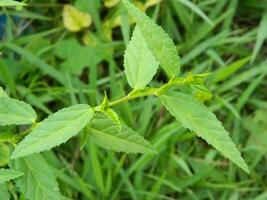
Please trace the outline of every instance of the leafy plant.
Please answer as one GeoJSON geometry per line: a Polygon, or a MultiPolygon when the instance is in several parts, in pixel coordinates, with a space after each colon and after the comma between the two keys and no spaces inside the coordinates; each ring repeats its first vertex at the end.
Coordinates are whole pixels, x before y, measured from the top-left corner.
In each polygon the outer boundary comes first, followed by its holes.
{"type": "MultiPolygon", "coordinates": [[[[13,143],[15,148],[10,157],[9,169],[0,169],[0,180],[1,184],[13,179],[20,190],[28,199],[47,199],[52,200],[61,199],[57,181],[51,168],[41,153],[49,150],[67,141],[80,133],[85,143],[89,140],[106,149],[120,152],[133,153],[150,153],[155,154],[156,150],[150,142],[127,126],[121,121],[119,115],[114,111],[113,107],[138,98],[153,96],[159,99],[164,107],[171,113],[183,127],[187,128],[206,141],[243,170],[249,173],[249,169],[238,150],[221,123],[203,102],[211,98],[211,93],[205,85],[205,78],[210,74],[189,74],[184,77],[180,76],[180,60],[177,48],[166,32],[128,0],[122,0],[128,12],[136,23],[132,36],[124,55],[124,65],[126,78],[132,90],[126,95],[116,100],[110,101],[106,94],[101,104],[93,107],[87,104],[79,104],[68,107],[50,115],[44,120],[36,123],[37,115],[31,106],[23,102],[10,98],[0,87],[0,125],[25,125],[32,124],[31,127],[14,136],[7,136],[3,141],[13,143]],[[161,70],[160,66],[168,77],[167,82],[158,87],[150,87],[149,84],[157,72],[161,70]]],[[[87,15],[84,23],[78,24],[75,17],[81,17],[85,15],[71,7],[65,7],[64,22],[71,31],[78,31],[90,25],[91,18],[87,15]]],[[[71,55],[65,48],[63,43],[63,47],[57,47],[57,54],[70,61],[65,63],[65,67],[71,66],[71,55]]],[[[78,49],[82,49],[85,56],[88,49],[80,46],[74,39],[65,44],[74,43],[78,49]]],[[[79,75],[84,63],[80,63],[81,68],[71,72],[79,75]]],[[[75,63],[79,58],[75,51],[75,63]]],[[[98,161],[94,160],[95,167],[99,165],[98,161]]],[[[6,193],[5,189],[0,188],[0,192],[6,193]]],[[[98,185],[103,185],[100,179],[98,185]]],[[[98,58],[95,63],[100,62],[98,58]]],[[[5,184],[0,186],[6,188],[5,184]]]]}

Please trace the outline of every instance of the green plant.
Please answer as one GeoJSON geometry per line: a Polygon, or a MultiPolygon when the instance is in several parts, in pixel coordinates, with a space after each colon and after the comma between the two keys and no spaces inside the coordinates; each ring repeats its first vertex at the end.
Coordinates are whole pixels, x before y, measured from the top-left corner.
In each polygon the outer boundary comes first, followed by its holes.
{"type": "Polygon", "coordinates": [[[25,196],[30,199],[60,199],[61,195],[58,188],[57,183],[52,171],[46,163],[41,154],[36,154],[50,149],[63,143],[80,132],[85,144],[90,139],[100,146],[108,149],[130,153],[156,153],[152,145],[142,137],[121,122],[118,116],[112,107],[131,100],[148,96],[156,96],[171,114],[186,128],[190,129],[205,140],[233,162],[248,173],[248,168],[246,164],[225,130],[215,116],[201,102],[211,98],[211,94],[204,84],[204,79],[209,74],[190,74],[185,77],[180,77],[180,63],[177,50],[174,44],[165,32],[143,13],[127,0],[122,0],[129,13],[137,24],[135,28],[130,42],[125,52],[124,63],[126,77],[129,84],[133,89],[128,95],[114,101],[109,101],[107,94],[100,105],[92,107],[86,104],[80,104],[65,108],[53,114],[42,122],[36,123],[36,113],[28,104],[11,98],[1,89],[0,92],[0,125],[22,125],[33,124],[30,128],[20,133],[13,137],[6,136],[2,141],[11,143],[15,145],[15,149],[11,155],[10,170],[1,171],[0,177],[3,182],[14,179],[17,185],[25,196]],[[153,88],[147,86],[157,71],[160,65],[168,77],[168,82],[159,87],[153,88]]]}

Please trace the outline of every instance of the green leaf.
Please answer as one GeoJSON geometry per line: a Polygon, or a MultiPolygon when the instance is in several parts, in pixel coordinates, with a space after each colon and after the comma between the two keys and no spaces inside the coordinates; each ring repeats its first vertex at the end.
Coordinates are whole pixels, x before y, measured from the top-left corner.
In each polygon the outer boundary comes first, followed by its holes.
{"type": "Polygon", "coordinates": [[[10,164],[13,169],[22,171],[25,175],[15,180],[15,182],[21,192],[25,195],[27,199],[34,200],[60,200],[61,197],[56,179],[50,167],[44,158],[39,154],[33,154],[33,155],[22,158],[17,159],[11,162],[10,164]]]}
{"type": "Polygon", "coordinates": [[[0,0],[0,7],[5,6],[25,6],[26,4],[22,2],[15,1],[11,0],[0,0]]]}
{"type": "Polygon", "coordinates": [[[94,113],[89,105],[83,104],[77,104],[79,105],[72,106],[61,110],[57,112],[50,116],[41,123],[37,128],[33,130],[33,132],[26,136],[24,140],[20,142],[11,156],[12,159],[28,155],[34,153],[42,152],[43,151],[48,150],[65,142],[69,139],[75,135],[85,127],[90,121],[94,113]]]}
{"type": "Polygon", "coordinates": [[[170,38],[166,32],[144,13],[127,0],[122,0],[129,13],[135,20],[150,50],[167,74],[171,78],[178,76],[180,72],[180,60],[177,49],[171,38],[170,38]]]}
{"type": "Polygon", "coordinates": [[[213,94],[209,91],[208,87],[207,89],[204,85],[192,85],[192,87],[194,90],[194,96],[198,101],[203,102],[204,102],[211,99],[213,96],[213,94]]]}
{"type": "Polygon", "coordinates": [[[254,61],[260,50],[264,42],[267,37],[267,9],[265,9],[265,11],[263,13],[262,20],[261,18],[260,24],[258,30],[257,36],[256,43],[254,47],[251,59],[251,62],[255,62],[254,61]]]}
{"type": "Polygon", "coordinates": [[[121,122],[118,115],[113,109],[109,108],[107,108],[104,112],[105,115],[111,119],[118,129],[118,131],[122,131],[121,130],[122,127],[121,122]]]}
{"type": "Polygon", "coordinates": [[[131,39],[130,43],[129,43],[125,52],[124,59],[124,64],[126,77],[130,86],[135,89],[141,89],[145,87],[152,79],[153,77],[156,73],[158,67],[158,63],[148,48],[144,38],[143,37],[138,27],[139,26],[136,26],[131,39]]]}
{"type": "Polygon", "coordinates": [[[10,125],[14,124],[18,125],[27,124],[31,124],[35,122],[36,118],[37,117],[35,112],[31,106],[21,101],[7,97],[2,97],[4,96],[0,97],[0,125],[10,125]]]}
{"type": "Polygon", "coordinates": [[[1,137],[3,134],[2,132],[0,135],[0,167],[7,165],[9,161],[10,150],[8,145],[4,143],[1,143],[1,137]]]}
{"type": "Polygon", "coordinates": [[[243,58],[236,61],[230,64],[229,65],[222,68],[219,68],[214,74],[214,79],[212,80],[215,84],[216,83],[223,80],[227,79],[229,77],[241,68],[245,66],[247,66],[246,65],[250,59],[250,56],[243,58]]]}
{"type": "Polygon", "coordinates": [[[106,50],[104,49],[99,45],[83,46],[75,39],[67,39],[57,44],[55,49],[56,55],[64,60],[60,67],[65,70],[75,75],[80,75],[85,67],[88,66],[90,67],[96,65],[104,59],[105,54],[106,50]]]}
{"type": "Polygon", "coordinates": [[[248,167],[239,152],[221,123],[211,111],[206,107],[202,104],[193,99],[191,96],[178,92],[168,92],[160,97],[164,105],[171,114],[185,127],[195,132],[197,135],[205,140],[233,162],[245,171],[249,173],[248,167]]]}
{"type": "Polygon", "coordinates": [[[10,198],[10,197],[7,186],[6,184],[0,184],[0,200],[9,200],[10,198]]]}
{"type": "Polygon", "coordinates": [[[203,20],[211,26],[214,26],[214,24],[211,20],[197,5],[192,2],[188,0],[175,0],[189,8],[190,9],[195,13],[200,16],[203,20]]]}
{"type": "Polygon", "coordinates": [[[5,91],[4,91],[2,87],[0,87],[0,98],[3,97],[8,97],[8,96],[5,91]]]}
{"type": "Polygon", "coordinates": [[[0,184],[2,184],[6,182],[14,179],[23,175],[24,173],[20,171],[8,169],[0,169],[0,184]]]}
{"type": "Polygon", "coordinates": [[[141,136],[125,125],[122,125],[122,130],[118,132],[118,129],[116,125],[106,116],[102,114],[99,114],[95,115],[91,123],[90,122],[91,126],[89,130],[90,134],[89,135],[94,142],[100,146],[104,148],[121,152],[132,153],[155,153],[151,144],[141,136]]]}

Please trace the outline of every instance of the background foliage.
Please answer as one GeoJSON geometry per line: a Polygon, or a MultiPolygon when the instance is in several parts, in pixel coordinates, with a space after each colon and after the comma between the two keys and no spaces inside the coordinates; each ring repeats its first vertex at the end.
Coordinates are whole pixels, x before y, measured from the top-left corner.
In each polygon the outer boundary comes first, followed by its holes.
{"type": "MultiPolygon", "coordinates": [[[[46,177],[56,176],[61,193],[67,199],[224,199],[267,199],[266,185],[267,113],[266,75],[267,67],[264,41],[267,36],[267,1],[263,0],[163,0],[133,1],[160,25],[174,40],[180,53],[183,74],[212,72],[206,82],[214,97],[206,103],[216,114],[231,135],[249,166],[251,174],[246,174],[197,137],[194,133],[182,128],[180,124],[174,120],[156,99],[152,97],[129,102],[115,108],[124,122],[149,140],[159,153],[155,155],[139,155],[116,153],[97,147],[91,142],[83,144],[85,135],[81,134],[52,151],[43,154],[51,168],[45,172],[46,177]]],[[[121,2],[114,0],[100,1],[96,0],[56,1],[27,0],[27,7],[16,8],[2,7],[0,13],[0,35],[1,39],[0,82],[10,96],[23,100],[33,106],[38,112],[39,121],[61,108],[80,103],[88,103],[93,106],[101,103],[105,90],[111,100],[124,95],[130,91],[123,69],[123,55],[133,30],[133,24],[121,2]],[[72,7],[64,7],[65,3],[71,5],[83,13],[79,18],[86,21],[75,21],[70,24],[66,17],[66,12],[73,12],[72,7]]],[[[6,167],[12,146],[2,142],[8,134],[15,134],[24,130],[26,126],[6,126],[0,128],[0,167],[6,167]]],[[[31,160],[24,158],[12,163],[15,169],[23,169],[26,163],[41,171],[46,170],[46,164],[36,165],[45,162],[42,157],[36,156],[31,160]]],[[[0,199],[7,199],[6,188],[10,191],[13,199],[24,199],[11,181],[5,187],[1,186],[0,199]]],[[[150,85],[159,86],[167,77],[161,70],[150,85]]],[[[60,195],[52,188],[45,188],[49,195],[60,195]]],[[[30,195],[29,185],[20,189],[30,195]]],[[[27,171],[37,183],[34,175],[35,171],[27,171]]],[[[25,182],[21,176],[20,182],[25,182]]]]}

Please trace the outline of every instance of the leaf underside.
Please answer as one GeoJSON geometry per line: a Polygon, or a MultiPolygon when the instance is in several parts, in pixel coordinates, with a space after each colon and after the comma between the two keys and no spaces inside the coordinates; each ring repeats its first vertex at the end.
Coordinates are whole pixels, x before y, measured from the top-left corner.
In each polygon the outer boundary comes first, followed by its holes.
{"type": "Polygon", "coordinates": [[[184,93],[176,92],[168,92],[160,97],[163,104],[172,115],[185,127],[195,132],[198,136],[202,138],[228,158],[238,166],[245,171],[249,173],[247,165],[243,159],[240,153],[219,120],[216,117],[209,109],[202,104],[193,99],[194,98],[184,93]]]}
{"type": "Polygon", "coordinates": [[[75,135],[85,127],[90,121],[94,114],[90,106],[86,104],[77,104],[79,105],[72,106],[61,110],[57,112],[50,116],[46,119],[35,129],[30,134],[25,137],[23,141],[19,143],[11,157],[12,159],[32,154],[32,153],[36,153],[48,150],[65,142],[69,139],[75,135]]]}

